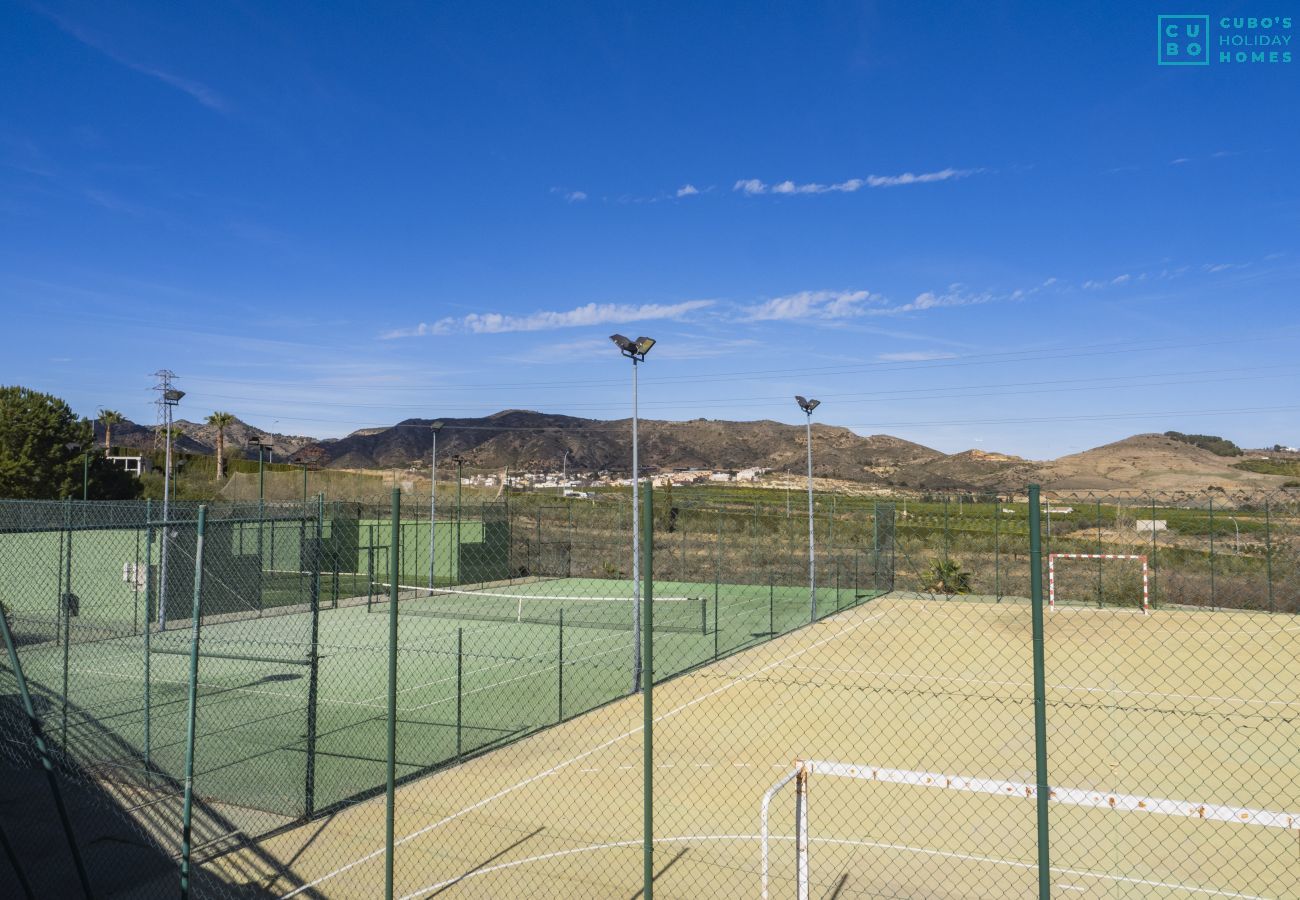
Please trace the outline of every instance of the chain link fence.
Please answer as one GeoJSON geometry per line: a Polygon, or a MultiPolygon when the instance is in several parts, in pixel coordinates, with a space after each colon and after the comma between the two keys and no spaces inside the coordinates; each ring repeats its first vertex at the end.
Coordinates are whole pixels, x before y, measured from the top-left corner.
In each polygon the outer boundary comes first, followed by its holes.
{"type": "Polygon", "coordinates": [[[171,503],[165,524],[157,504],[0,502],[0,578],[7,647],[0,659],[0,880],[28,896],[173,896],[176,890],[210,897],[687,896],[1300,896],[1300,655],[1300,503],[1293,494],[1186,497],[1037,494],[1013,497],[816,498],[811,544],[807,506],[743,493],[706,500],[646,490],[637,524],[626,493],[583,498],[481,492],[467,499],[391,493],[369,499],[171,503]],[[633,582],[631,535],[641,526],[641,581],[633,582]]]}

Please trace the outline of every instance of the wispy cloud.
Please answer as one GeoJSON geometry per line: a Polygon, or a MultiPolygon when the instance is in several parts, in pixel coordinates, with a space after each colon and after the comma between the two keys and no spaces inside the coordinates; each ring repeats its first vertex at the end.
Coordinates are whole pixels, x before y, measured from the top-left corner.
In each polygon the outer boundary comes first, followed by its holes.
{"type": "Polygon", "coordinates": [[[841,182],[826,184],[813,182],[800,184],[789,180],[770,185],[758,179],[745,179],[736,181],[732,190],[751,196],[767,194],[780,195],[840,193],[853,193],[865,188],[880,188],[940,182],[962,178],[985,171],[981,169],[958,169],[949,167],[938,171],[918,174],[909,172],[896,175],[869,175],[864,178],[853,178],[841,182]]]}
{"type": "Polygon", "coordinates": [[[940,291],[926,291],[918,294],[910,301],[902,303],[890,302],[888,298],[865,290],[847,291],[803,291],[770,299],[758,304],[740,308],[745,321],[818,321],[895,316],[937,309],[969,306],[995,302],[1012,302],[1026,299],[1058,283],[1057,278],[1049,278],[1041,283],[1009,292],[973,291],[957,282],[940,291]]]}
{"type": "Polygon", "coordinates": [[[690,183],[688,183],[677,189],[675,196],[679,198],[689,196],[697,195],[701,192],[690,183]]]}
{"type": "Polygon", "coordinates": [[[561,196],[564,200],[570,203],[576,203],[588,200],[588,195],[585,191],[559,187],[552,187],[549,193],[561,196]]]}
{"type": "Polygon", "coordinates": [[[383,339],[463,333],[478,334],[493,334],[549,330],[605,324],[613,324],[662,319],[680,319],[692,312],[711,306],[712,300],[694,300],[671,304],[643,304],[591,303],[566,311],[538,311],[524,316],[498,313],[473,313],[460,317],[445,317],[432,323],[422,323],[412,328],[392,330],[379,335],[383,339]]]}
{"type": "Polygon", "coordinates": [[[927,361],[956,358],[958,354],[942,351],[905,351],[878,354],[875,358],[879,361],[890,362],[898,362],[927,361]]]}
{"type": "Polygon", "coordinates": [[[61,30],[83,44],[95,50],[118,64],[159,81],[186,94],[204,106],[219,112],[228,112],[228,103],[218,92],[200,82],[180,76],[170,71],[129,58],[108,44],[104,39],[92,34],[75,22],[40,5],[34,5],[34,9],[52,22],[61,30]]]}
{"type": "Polygon", "coordinates": [[[765,321],[815,319],[839,319],[863,315],[867,304],[884,302],[867,290],[847,291],[815,291],[804,291],[774,298],[745,308],[746,318],[753,321],[765,321]]]}

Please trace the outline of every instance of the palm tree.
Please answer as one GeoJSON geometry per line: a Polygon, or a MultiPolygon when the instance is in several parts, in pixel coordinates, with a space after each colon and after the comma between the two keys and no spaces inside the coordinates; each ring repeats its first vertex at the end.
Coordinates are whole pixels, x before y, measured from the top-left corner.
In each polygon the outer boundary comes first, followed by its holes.
{"type": "Polygon", "coordinates": [[[214,411],[206,420],[207,424],[217,429],[216,453],[217,459],[217,480],[224,478],[225,468],[224,450],[225,446],[225,429],[235,422],[236,418],[232,413],[221,411],[214,411]]]}
{"type": "Polygon", "coordinates": [[[126,421],[125,417],[119,412],[111,409],[100,409],[98,413],[98,420],[104,425],[105,431],[105,456],[108,457],[111,452],[111,431],[114,424],[119,424],[126,421]]]}

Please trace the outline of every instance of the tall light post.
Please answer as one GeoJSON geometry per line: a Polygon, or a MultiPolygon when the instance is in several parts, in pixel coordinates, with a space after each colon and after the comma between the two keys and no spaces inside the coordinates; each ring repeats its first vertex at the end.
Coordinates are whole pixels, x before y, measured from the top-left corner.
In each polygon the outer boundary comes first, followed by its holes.
{"type": "Polygon", "coordinates": [[[455,528],[454,533],[455,545],[452,551],[452,563],[456,582],[460,584],[460,560],[459,556],[461,545],[462,495],[464,457],[460,454],[455,454],[451,461],[457,466],[455,528]]]}
{"type": "Polygon", "coordinates": [[[564,452],[562,459],[562,480],[567,486],[567,460],[571,452],[567,449],[564,452]]]}
{"type": "Polygon", "coordinates": [[[1233,522],[1236,533],[1235,537],[1234,550],[1235,553],[1240,553],[1240,531],[1236,516],[1230,516],[1230,518],[1233,522]]]}
{"type": "Polygon", "coordinates": [[[641,690],[642,648],[641,631],[642,614],[641,605],[639,494],[638,398],[638,364],[644,361],[646,355],[656,342],[653,338],[641,336],[634,341],[620,334],[614,334],[609,337],[624,356],[632,361],[632,527],[633,637],[634,661],[633,692],[641,690]]]}
{"type": "Polygon", "coordinates": [[[437,449],[437,436],[444,424],[440,421],[436,421],[430,424],[431,436],[431,496],[430,523],[430,551],[429,588],[431,592],[435,586],[435,559],[436,537],[436,483],[437,449]]]}
{"type": "Polygon", "coordinates": [[[169,517],[169,506],[172,483],[172,425],[174,408],[185,395],[184,391],[168,387],[162,391],[162,402],[164,409],[165,431],[165,461],[163,511],[163,536],[160,555],[160,582],[158,612],[159,629],[166,627],[166,608],[168,549],[170,540],[169,517]]]}
{"type": "Polygon", "coordinates": [[[796,395],[795,399],[806,416],[808,516],[809,540],[809,574],[811,617],[815,622],[817,618],[817,603],[815,569],[814,506],[812,441],[811,430],[811,416],[814,409],[819,406],[820,401],[796,395]]]}
{"type": "MultiPolygon", "coordinates": [[[[265,571],[264,548],[264,470],[263,451],[270,446],[265,437],[253,438],[249,443],[256,444],[258,452],[258,537],[258,555],[260,571],[265,571]]],[[[274,534],[271,547],[274,549],[274,534]]]]}

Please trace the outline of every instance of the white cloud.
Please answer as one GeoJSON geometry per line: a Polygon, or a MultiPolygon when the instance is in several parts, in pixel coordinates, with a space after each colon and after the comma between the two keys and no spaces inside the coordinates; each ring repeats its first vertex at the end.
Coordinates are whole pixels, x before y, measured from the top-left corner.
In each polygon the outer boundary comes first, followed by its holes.
{"type": "Polygon", "coordinates": [[[732,189],[750,195],[756,195],[768,193],[785,195],[798,194],[853,193],[865,187],[878,188],[938,182],[962,178],[983,171],[982,169],[957,169],[949,167],[939,171],[917,174],[909,172],[893,176],[870,175],[865,178],[854,178],[833,184],[810,183],[800,184],[787,180],[770,186],[758,179],[749,179],[737,181],[732,189]]]}
{"type": "Polygon", "coordinates": [[[578,202],[586,200],[588,196],[584,191],[573,191],[565,194],[565,199],[570,202],[578,202]]]}
{"type": "Polygon", "coordinates": [[[679,319],[691,312],[711,306],[714,301],[694,300],[671,304],[641,304],[591,303],[566,311],[540,311],[522,316],[498,313],[473,313],[460,317],[445,317],[432,323],[422,323],[412,328],[396,329],[380,334],[381,339],[461,333],[482,334],[493,334],[537,331],[615,323],[620,323],[661,319],[679,319]]]}
{"type": "Polygon", "coordinates": [[[676,192],[676,197],[680,198],[682,197],[696,195],[701,192],[691,184],[688,183],[679,188],[676,192]]]}
{"type": "Polygon", "coordinates": [[[1191,162],[1191,159],[1183,157],[1171,160],[1170,165],[1180,165],[1185,164],[1191,162]]]}
{"type": "Polygon", "coordinates": [[[1131,280],[1132,276],[1128,272],[1115,277],[1110,281],[1111,285],[1120,285],[1126,283],[1131,280]]]}
{"type": "Polygon", "coordinates": [[[747,318],[756,321],[811,319],[840,319],[864,314],[864,306],[869,303],[879,302],[879,298],[865,290],[851,291],[805,291],[774,298],[746,308],[747,318]]]}
{"type": "Polygon", "coordinates": [[[877,361],[892,362],[900,362],[925,361],[956,358],[957,354],[941,351],[907,351],[877,354],[877,361]]]}

